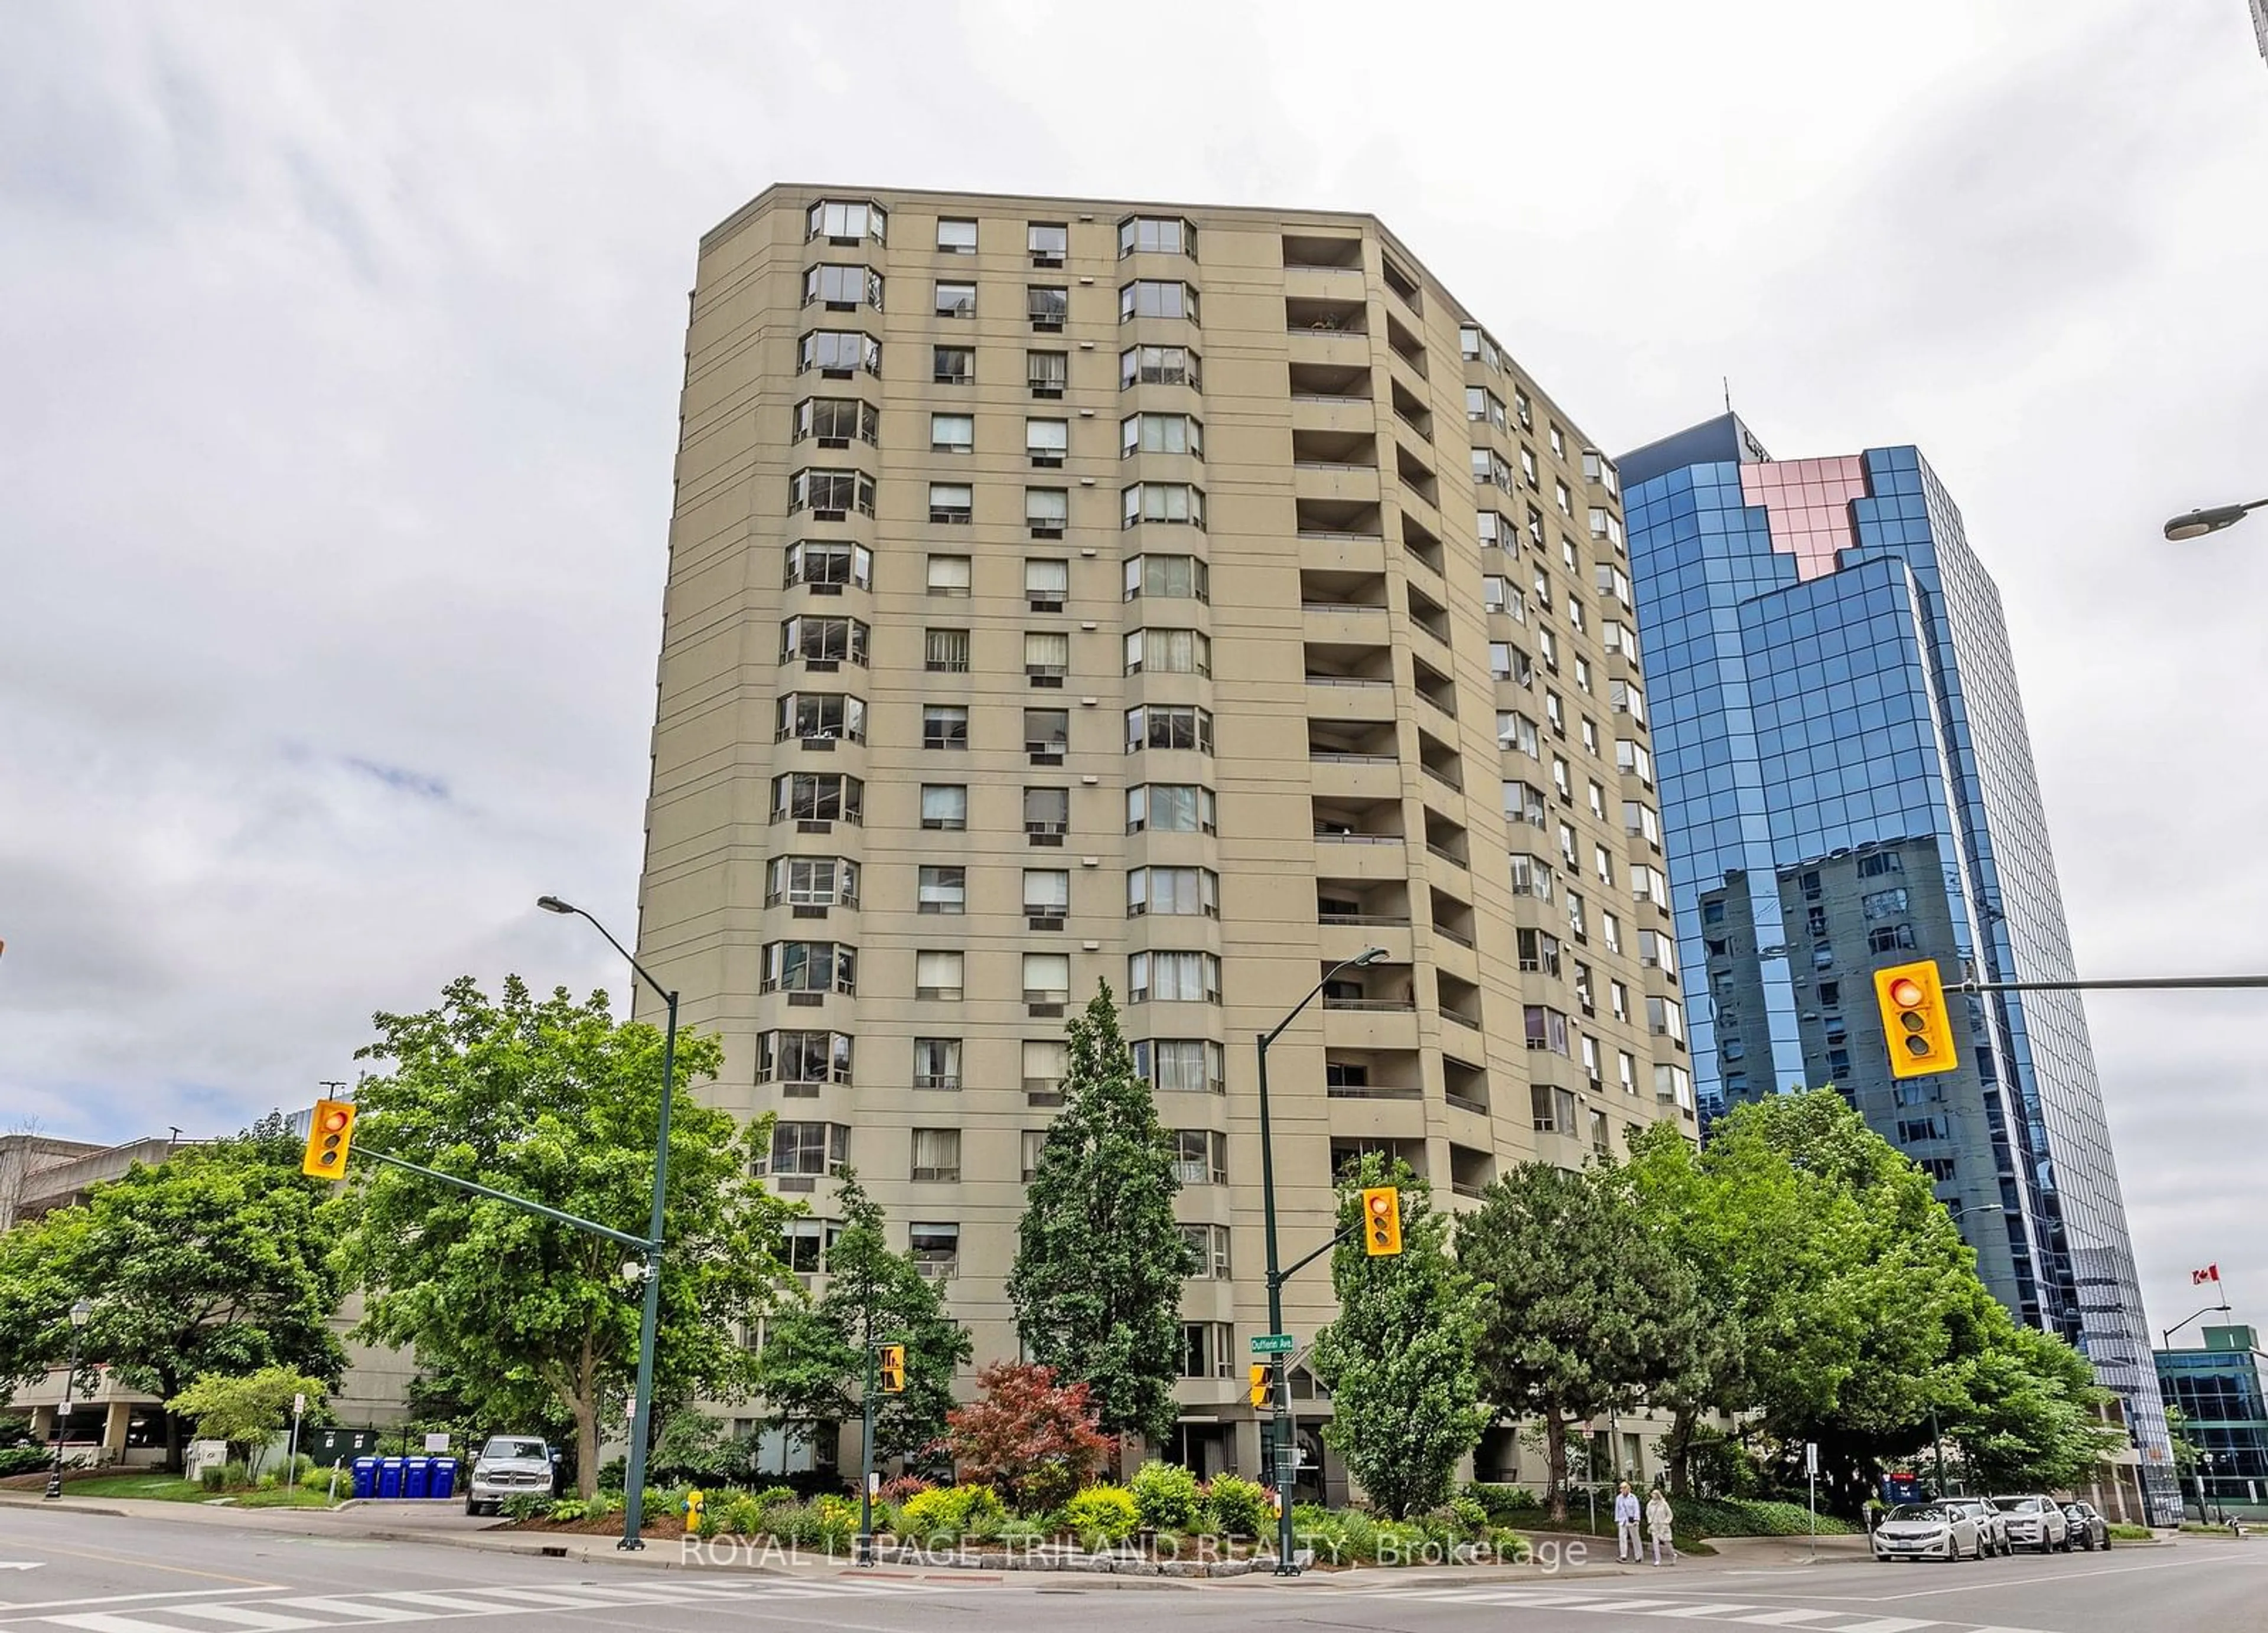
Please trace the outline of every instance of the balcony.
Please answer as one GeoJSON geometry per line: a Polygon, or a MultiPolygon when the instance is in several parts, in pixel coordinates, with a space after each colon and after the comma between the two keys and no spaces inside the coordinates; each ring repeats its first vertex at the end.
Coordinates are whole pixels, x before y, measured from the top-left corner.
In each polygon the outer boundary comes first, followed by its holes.
{"type": "Polygon", "coordinates": [[[1364,264],[1363,241],[1359,237],[1336,237],[1310,234],[1285,234],[1281,244],[1284,267],[1289,271],[1294,268],[1330,271],[1360,271],[1364,264]]]}
{"type": "Polygon", "coordinates": [[[1431,410],[1421,399],[1406,388],[1397,380],[1391,384],[1391,405],[1397,418],[1429,446],[1432,439],[1432,416],[1431,410]]]}
{"type": "Polygon", "coordinates": [[[1450,639],[1450,622],[1446,608],[1429,596],[1413,587],[1405,588],[1405,606],[1411,622],[1439,643],[1447,645],[1450,639]]]}
{"type": "Polygon", "coordinates": [[[1300,539],[1329,541],[1378,540],[1384,538],[1381,508],[1375,498],[1341,498],[1301,496],[1295,497],[1296,529],[1300,539]]]}
{"type": "Polygon", "coordinates": [[[1372,929],[1406,928],[1410,924],[1407,885],[1403,881],[1374,882],[1356,879],[1333,877],[1316,879],[1316,918],[1320,926],[1372,929]]]}
{"type": "Polygon", "coordinates": [[[1405,838],[1402,802],[1397,792],[1370,795],[1315,796],[1311,801],[1313,835],[1317,844],[1402,846],[1405,838]]]}
{"type": "Polygon", "coordinates": [[[1469,870],[1469,842],[1466,828],[1430,809],[1425,813],[1425,842],[1428,853],[1462,871],[1469,870]]]}
{"type": "Polygon", "coordinates": [[[1421,1100],[1424,1096],[1421,1056],[1414,1050],[1327,1048],[1325,1070],[1326,1097],[1335,1100],[1421,1100]]]}
{"type": "Polygon", "coordinates": [[[1391,722],[1319,719],[1308,720],[1308,756],[1311,762],[1368,766],[1394,766],[1398,761],[1397,732],[1391,722]]]}
{"type": "Polygon", "coordinates": [[[1488,1114],[1489,1099],[1487,1075],[1484,1068],[1445,1053],[1443,1056],[1444,1097],[1450,1107],[1484,1117],[1488,1114]]]}
{"type": "Polygon", "coordinates": [[[1443,1019],[1478,1033],[1483,1026],[1480,988],[1476,983],[1439,969],[1435,971],[1436,1006],[1443,1019]]]}
{"type": "Polygon", "coordinates": [[[1425,348],[1421,339],[1388,313],[1386,319],[1386,333],[1388,347],[1395,356],[1421,380],[1427,378],[1428,365],[1425,348]]]}
{"type": "Polygon", "coordinates": [[[1451,1190],[1455,1195],[1469,1198],[1480,1198],[1493,1177],[1493,1158],[1486,1151],[1453,1144],[1449,1147],[1451,1190]]]}
{"type": "Polygon", "coordinates": [[[1420,768],[1424,774],[1433,782],[1452,791],[1462,793],[1463,789],[1462,756],[1455,749],[1431,736],[1421,728],[1418,733],[1420,768]]]}
{"type": "Polygon", "coordinates": [[[1436,887],[1429,892],[1430,923],[1434,933],[1469,951],[1476,950],[1474,936],[1475,916],[1471,905],[1436,887]]]}
{"type": "Polygon", "coordinates": [[[1368,614],[1381,614],[1388,609],[1387,582],[1383,572],[1364,572],[1303,566],[1299,578],[1302,609],[1312,614],[1329,614],[1350,611],[1368,614]]]}
{"type": "Polygon", "coordinates": [[[1370,1137],[1334,1137],[1330,1144],[1330,1163],[1334,1175],[1351,1170],[1364,1156],[1376,1154],[1390,1165],[1397,1161],[1407,1166],[1418,1177],[1426,1177],[1426,1142],[1422,1138],[1370,1137]]]}
{"type": "Polygon", "coordinates": [[[1395,467],[1397,477],[1405,494],[1413,495],[1429,507],[1439,508],[1438,477],[1429,460],[1418,456],[1397,440],[1395,446],[1395,467]]]}
{"type": "Polygon", "coordinates": [[[1292,401],[1359,402],[1367,404],[1373,401],[1373,377],[1366,357],[1359,363],[1326,363],[1293,360],[1289,366],[1289,388],[1292,401]]]}
{"type": "Polygon", "coordinates": [[[1405,555],[1439,577],[1443,574],[1443,558],[1441,541],[1436,533],[1425,526],[1414,516],[1405,511],[1401,517],[1403,542],[1405,555]]]}
{"type": "Polygon", "coordinates": [[[1384,643],[1384,629],[1375,631],[1375,644],[1356,643],[1307,642],[1303,647],[1304,678],[1310,688],[1392,690],[1393,671],[1391,651],[1384,643]]]}
{"type": "Polygon", "coordinates": [[[1421,660],[1412,659],[1413,687],[1420,698],[1451,721],[1456,718],[1455,685],[1451,679],[1421,660]]]}
{"type": "Polygon", "coordinates": [[[1368,331],[1368,306],[1359,285],[1347,292],[1310,297],[1290,297],[1285,301],[1287,332],[1296,335],[1344,335],[1366,337],[1368,331]]]}

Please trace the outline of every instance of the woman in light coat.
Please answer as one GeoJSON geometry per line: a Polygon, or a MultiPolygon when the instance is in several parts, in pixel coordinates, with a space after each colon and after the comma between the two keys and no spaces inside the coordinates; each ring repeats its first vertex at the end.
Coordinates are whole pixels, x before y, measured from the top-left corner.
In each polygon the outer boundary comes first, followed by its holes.
{"type": "Polygon", "coordinates": [[[1662,1565],[1665,1548],[1669,1552],[1669,1563],[1676,1563],[1676,1553],[1673,1541],[1674,1513],[1670,1504],[1661,1489],[1658,1486],[1652,1491],[1646,1511],[1648,1527],[1653,1548],[1653,1565],[1662,1565]]]}

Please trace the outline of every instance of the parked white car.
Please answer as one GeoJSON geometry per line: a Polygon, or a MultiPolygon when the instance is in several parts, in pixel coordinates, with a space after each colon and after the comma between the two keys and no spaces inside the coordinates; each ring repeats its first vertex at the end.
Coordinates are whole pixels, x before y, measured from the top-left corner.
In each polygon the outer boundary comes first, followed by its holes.
{"type": "Polygon", "coordinates": [[[1983,1498],[1960,1497],[1947,1499],[1968,1513],[1977,1524],[1981,1552],[1986,1556],[2007,1556],[2013,1552],[2008,1535],[2006,1517],[1993,1504],[1983,1498]]]}
{"type": "Polygon", "coordinates": [[[2043,1555],[2052,1551],[2071,1551],[2070,1528],[2061,1506],[2052,1498],[2043,1495],[1997,1496],[1990,1500],[2004,1515],[2010,1548],[2030,1548],[2043,1555]]]}
{"type": "Polygon", "coordinates": [[[1872,1539],[1874,1558],[1881,1560],[1937,1558],[1950,1561],[1983,1556],[1982,1545],[1977,1521],[1961,1504],[1948,1502],[1924,1502],[1901,1504],[1889,1511],[1874,1529],[1872,1539]]]}
{"type": "Polygon", "coordinates": [[[534,1494],[550,1495],[554,1487],[554,1457],[547,1443],[540,1438],[522,1436],[492,1436],[474,1460],[464,1490],[467,1515],[500,1512],[504,1501],[514,1496],[534,1494]]]}

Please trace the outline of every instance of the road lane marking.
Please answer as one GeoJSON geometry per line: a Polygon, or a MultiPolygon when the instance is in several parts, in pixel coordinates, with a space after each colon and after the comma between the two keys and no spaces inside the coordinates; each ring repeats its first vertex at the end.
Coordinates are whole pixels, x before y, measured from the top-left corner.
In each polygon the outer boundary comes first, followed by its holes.
{"type": "Polygon", "coordinates": [[[1850,1623],[1834,1629],[1834,1633],[1912,1633],[1913,1629],[1940,1625],[1931,1621],[1894,1617],[1885,1617],[1850,1623]]]}
{"type": "Polygon", "coordinates": [[[1801,1608],[1764,1611],[1734,1618],[1743,1623],[1778,1626],[1797,1626],[1831,1616],[1838,1616],[1850,1614],[1845,1611],[1801,1608]]]}
{"type": "MultiPolygon", "coordinates": [[[[0,1622],[47,1610],[78,1608],[97,1606],[202,1598],[239,1590],[209,1588],[192,1590],[175,1590],[18,1603],[0,1602],[0,1622]]],[[[251,1591],[279,1593],[284,1591],[281,1585],[268,1585],[251,1591]]]]}
{"type": "Polygon", "coordinates": [[[301,1610],[312,1611],[322,1615],[350,1622],[379,1622],[430,1619],[413,1607],[380,1605],[335,1596],[302,1596],[261,1602],[301,1610]]]}
{"type": "Polygon", "coordinates": [[[1646,1613],[1653,1615],[1668,1618],[1719,1618],[1739,1613],[1751,1612],[1761,1607],[1749,1605],[1726,1603],[1702,1603],[1646,1613]]]}
{"type": "Polygon", "coordinates": [[[166,1564],[136,1556],[72,1548],[42,1541],[30,1545],[40,1551],[64,1555],[78,1558],[173,1574],[184,1574],[242,1587],[280,1590],[284,1585],[181,1566],[166,1564]]]}
{"type": "Polygon", "coordinates": [[[2137,1565],[2109,1567],[2099,1570],[2081,1571],[2063,1571],[2022,1578],[1984,1578],[1957,1585],[1934,1589],[1865,1596],[1866,1602],[1889,1602],[1921,1597],[1940,1596],[1948,1593],[1990,1591],[2001,1588],[2078,1580],[2091,1577],[2167,1570],[2193,1569],[2207,1561],[2194,1559],[2137,1565]]]}

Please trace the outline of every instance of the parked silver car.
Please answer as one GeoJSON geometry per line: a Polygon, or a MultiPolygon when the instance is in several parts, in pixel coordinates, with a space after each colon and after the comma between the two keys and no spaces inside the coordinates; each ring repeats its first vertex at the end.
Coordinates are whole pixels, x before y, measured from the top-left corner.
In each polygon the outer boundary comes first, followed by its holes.
{"type": "Polygon", "coordinates": [[[540,1438],[522,1436],[492,1436],[484,1445],[472,1466],[465,1490],[466,1513],[499,1512],[505,1499],[520,1495],[551,1495],[554,1486],[554,1457],[546,1442],[540,1438]]]}
{"type": "Polygon", "coordinates": [[[1948,1500],[1970,1515],[1977,1525],[1981,1553],[1985,1556],[2007,1556],[2013,1552],[2004,1513],[1992,1504],[1982,1498],[1961,1497],[1948,1500]]]}
{"type": "Polygon", "coordinates": [[[2070,1552],[2072,1542],[2069,1525],[2059,1504],[2053,1498],[2042,1495],[1994,1497],[1992,1501],[2003,1515],[2011,1547],[2029,1548],[2044,1555],[2051,1551],[2070,1552]]]}
{"type": "Polygon", "coordinates": [[[2088,1551],[2110,1548],[2109,1522],[2099,1512],[2084,1501],[2075,1501],[2064,1505],[2069,1541],[2088,1551]]]}
{"type": "Polygon", "coordinates": [[[1948,1502],[1901,1504],[1889,1511],[1875,1528],[1871,1541],[1876,1560],[1937,1558],[1949,1561],[1982,1556],[1977,1523],[1962,1504],[1948,1502]]]}

